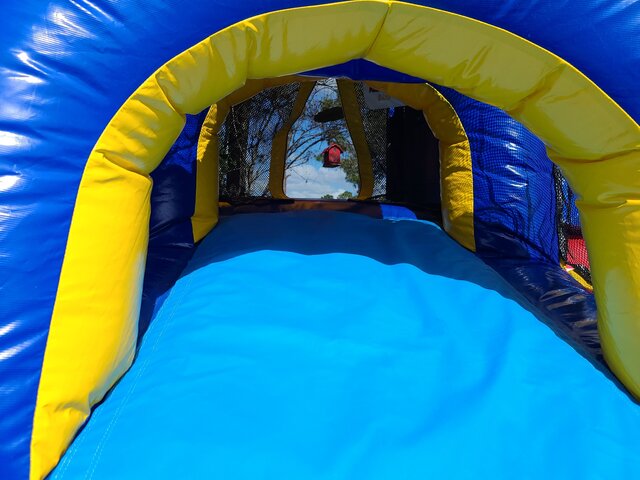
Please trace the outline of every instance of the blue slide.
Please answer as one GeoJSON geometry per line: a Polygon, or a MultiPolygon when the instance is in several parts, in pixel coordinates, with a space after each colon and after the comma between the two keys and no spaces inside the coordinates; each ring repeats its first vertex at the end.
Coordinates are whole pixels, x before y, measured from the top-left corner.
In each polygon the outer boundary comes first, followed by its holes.
{"type": "Polygon", "coordinates": [[[202,244],[163,304],[143,340],[135,364],[91,417],[50,478],[55,479],[292,479],[501,479],[640,478],[640,410],[615,384],[556,335],[526,307],[512,288],[475,256],[463,249],[433,224],[419,221],[392,221],[327,210],[226,216],[202,244]]]}

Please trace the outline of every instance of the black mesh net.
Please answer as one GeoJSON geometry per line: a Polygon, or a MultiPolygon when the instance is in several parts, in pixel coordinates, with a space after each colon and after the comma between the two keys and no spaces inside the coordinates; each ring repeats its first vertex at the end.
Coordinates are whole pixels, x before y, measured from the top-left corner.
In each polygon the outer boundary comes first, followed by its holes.
{"type": "Polygon", "coordinates": [[[557,212],[557,224],[561,258],[569,268],[571,268],[590,284],[591,284],[590,266],[586,248],[580,224],[579,213],[575,203],[576,197],[559,168],[554,166],[554,172],[557,212]]]}
{"type": "Polygon", "coordinates": [[[356,96],[360,110],[364,132],[371,156],[374,184],[372,198],[380,200],[385,200],[387,192],[387,180],[388,134],[388,121],[390,117],[390,113],[389,108],[372,109],[368,108],[365,100],[364,91],[367,86],[362,82],[355,82],[355,86],[356,96]]]}
{"type": "Polygon", "coordinates": [[[263,197],[269,197],[269,176],[272,142],[275,135],[290,117],[296,97],[300,87],[298,82],[264,90],[250,99],[231,108],[229,113],[219,132],[220,198],[224,200],[263,197]]]}
{"type": "MultiPolygon", "coordinates": [[[[365,91],[368,87],[362,82],[354,82],[356,97],[366,140],[372,161],[373,187],[372,200],[402,203],[430,207],[440,205],[438,143],[428,127],[421,112],[405,107],[368,106],[365,91]]],[[[285,193],[292,198],[350,198],[357,195],[359,188],[359,168],[354,146],[345,119],[341,100],[335,79],[325,79],[317,81],[304,109],[289,131],[285,163],[285,193]],[[343,149],[341,165],[328,175],[318,175],[317,169],[322,163],[322,151],[336,143],[343,149]],[[313,183],[309,174],[319,177],[335,177],[338,170],[345,176],[340,191],[325,191],[300,184],[313,183]]],[[[232,107],[219,132],[220,200],[233,202],[270,197],[269,182],[272,143],[276,134],[290,118],[301,84],[293,83],[265,90],[245,102],[232,107]]]]}

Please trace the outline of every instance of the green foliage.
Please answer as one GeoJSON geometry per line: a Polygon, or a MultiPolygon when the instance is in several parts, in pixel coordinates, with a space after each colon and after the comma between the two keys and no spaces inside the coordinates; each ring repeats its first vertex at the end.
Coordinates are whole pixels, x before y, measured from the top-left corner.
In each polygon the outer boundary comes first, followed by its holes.
{"type": "Polygon", "coordinates": [[[355,155],[355,151],[349,155],[344,155],[341,159],[341,167],[345,173],[346,180],[350,183],[357,189],[359,185],[359,173],[357,157],[355,155]]]}
{"type": "Polygon", "coordinates": [[[322,200],[334,199],[333,195],[329,194],[326,194],[321,197],[322,200]]]}
{"type": "Polygon", "coordinates": [[[340,199],[345,199],[343,200],[354,198],[354,194],[353,193],[348,191],[344,191],[343,193],[339,194],[337,198],[340,199]]]}

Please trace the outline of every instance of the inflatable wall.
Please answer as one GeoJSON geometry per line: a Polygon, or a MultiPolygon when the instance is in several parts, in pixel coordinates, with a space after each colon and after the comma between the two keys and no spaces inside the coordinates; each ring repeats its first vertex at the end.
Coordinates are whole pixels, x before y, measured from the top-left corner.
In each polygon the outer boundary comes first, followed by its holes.
{"type": "MultiPolygon", "coordinates": [[[[640,397],[640,94],[640,3],[615,0],[552,2],[446,0],[411,2],[360,0],[331,3],[308,1],[105,1],[26,0],[5,5],[0,36],[0,417],[0,478],[44,478],[52,471],[92,411],[134,362],[138,340],[199,244],[218,223],[218,134],[230,109],[264,90],[295,82],[302,93],[318,78],[337,77],[347,119],[361,162],[359,202],[374,198],[375,172],[373,145],[353,132],[368,128],[357,111],[357,82],[362,82],[423,113],[440,149],[441,223],[447,233],[505,278],[572,346],[613,374],[635,398],[640,397]],[[566,269],[575,242],[583,242],[588,252],[588,279],[566,269]],[[559,225],[564,217],[580,233],[566,238],[559,225]],[[575,194],[575,205],[562,200],[575,194]]],[[[269,181],[271,199],[284,199],[282,167],[275,160],[287,133],[275,138],[269,181]]]]}

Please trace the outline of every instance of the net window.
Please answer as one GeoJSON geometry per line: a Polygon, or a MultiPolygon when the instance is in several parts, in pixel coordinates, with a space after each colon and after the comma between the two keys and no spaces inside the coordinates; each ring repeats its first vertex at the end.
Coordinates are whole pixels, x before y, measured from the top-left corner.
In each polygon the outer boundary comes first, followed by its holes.
{"type": "Polygon", "coordinates": [[[337,84],[335,79],[323,79],[316,83],[299,118],[293,124],[289,133],[285,163],[285,193],[289,198],[312,199],[349,199],[357,196],[359,187],[358,161],[347,125],[337,84]]]}

